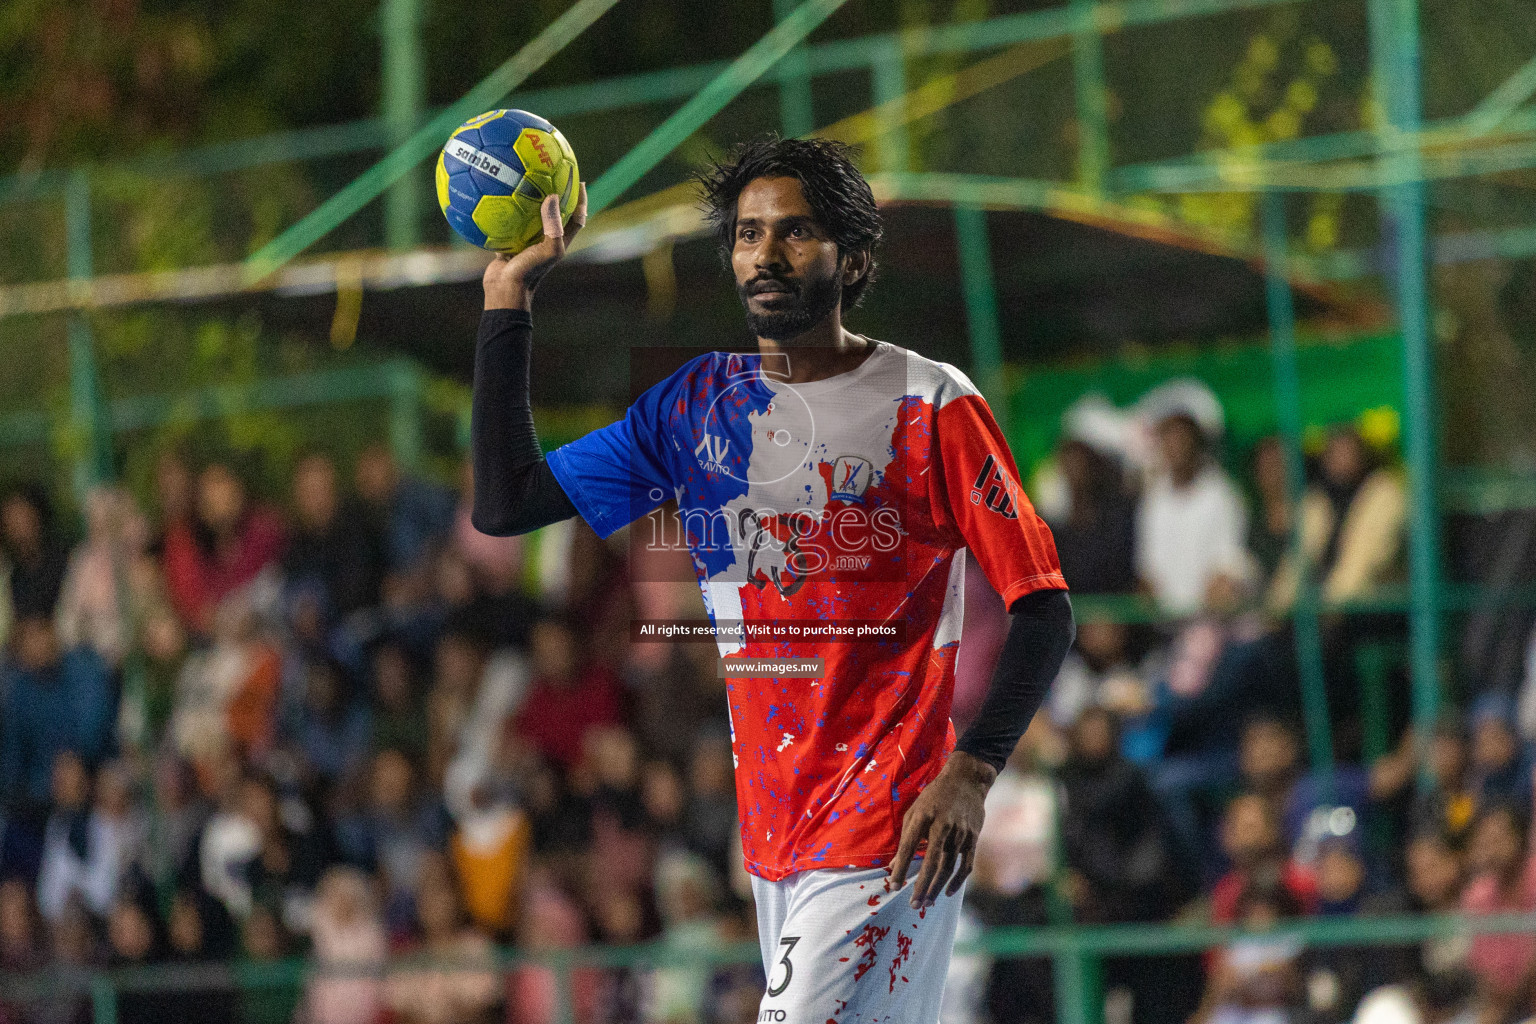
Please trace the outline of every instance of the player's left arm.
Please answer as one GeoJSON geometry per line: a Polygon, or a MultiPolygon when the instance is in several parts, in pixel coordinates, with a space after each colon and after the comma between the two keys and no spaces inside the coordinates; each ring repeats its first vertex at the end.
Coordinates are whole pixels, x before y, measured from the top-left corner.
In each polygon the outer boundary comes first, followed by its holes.
{"type": "Polygon", "coordinates": [[[980,711],[937,777],[919,795],[904,817],[900,846],[890,868],[891,889],[901,888],[918,845],[926,839],[927,849],[910,898],[914,908],[933,904],[941,891],[952,896],[972,871],[986,793],[1042,704],[1075,636],[1073,617],[1053,539],[1018,485],[1017,470],[1002,434],[981,396],[970,393],[950,400],[936,411],[933,456],[939,470],[935,503],[936,517],[949,523],[973,554],[1011,612],[1009,631],[980,711]]]}
{"type": "Polygon", "coordinates": [[[1023,595],[1012,604],[1010,627],[996,665],[994,675],[978,715],[958,742],[955,751],[990,766],[996,774],[1004,766],[1043,703],[1075,637],[1075,624],[1070,600],[1065,590],[1045,589],[1023,595]]]}

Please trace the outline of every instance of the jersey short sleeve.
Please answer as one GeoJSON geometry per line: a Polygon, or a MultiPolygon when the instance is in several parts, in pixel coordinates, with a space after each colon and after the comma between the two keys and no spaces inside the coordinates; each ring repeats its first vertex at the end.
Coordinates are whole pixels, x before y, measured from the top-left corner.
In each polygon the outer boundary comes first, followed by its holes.
{"type": "Polygon", "coordinates": [[[624,418],[552,451],[546,459],[554,475],[588,525],[604,539],[655,509],[674,493],[670,440],[678,397],[696,362],[692,361],[671,376],[648,389],[629,407],[624,418]]]}
{"type": "Polygon", "coordinates": [[[1019,597],[1040,589],[1067,589],[1052,534],[1018,484],[1018,473],[1007,443],[987,404],[957,370],[955,386],[935,410],[935,452],[942,494],[935,502],[937,517],[947,520],[977,560],[988,579],[1010,608],[1019,597]]]}

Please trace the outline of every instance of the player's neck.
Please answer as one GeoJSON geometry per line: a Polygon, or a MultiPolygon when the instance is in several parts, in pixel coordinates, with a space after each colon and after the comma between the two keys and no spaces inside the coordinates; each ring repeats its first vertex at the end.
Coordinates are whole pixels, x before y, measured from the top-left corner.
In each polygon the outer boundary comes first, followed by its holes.
{"type": "Polygon", "coordinates": [[[759,351],[765,358],[765,364],[784,368],[786,384],[801,384],[826,379],[855,369],[875,350],[874,342],[843,329],[839,316],[829,316],[806,332],[786,342],[762,337],[758,337],[759,351]]]}

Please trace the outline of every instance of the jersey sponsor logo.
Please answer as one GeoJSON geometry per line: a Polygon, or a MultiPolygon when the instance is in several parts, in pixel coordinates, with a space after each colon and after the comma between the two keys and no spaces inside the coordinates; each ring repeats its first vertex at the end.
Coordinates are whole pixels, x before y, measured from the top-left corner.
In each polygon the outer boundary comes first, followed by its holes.
{"type": "Polygon", "coordinates": [[[693,452],[706,472],[728,474],[729,471],[724,464],[729,452],[730,440],[706,432],[693,452]]]}
{"type": "Polygon", "coordinates": [[[828,500],[839,500],[853,502],[860,502],[871,481],[873,470],[871,463],[862,457],[845,455],[837,458],[834,462],[828,500]]]}
{"type": "Polygon", "coordinates": [[[989,452],[973,484],[970,499],[973,504],[981,504],[1007,519],[1017,519],[1020,501],[1016,485],[999,464],[994,454],[989,452]]]}

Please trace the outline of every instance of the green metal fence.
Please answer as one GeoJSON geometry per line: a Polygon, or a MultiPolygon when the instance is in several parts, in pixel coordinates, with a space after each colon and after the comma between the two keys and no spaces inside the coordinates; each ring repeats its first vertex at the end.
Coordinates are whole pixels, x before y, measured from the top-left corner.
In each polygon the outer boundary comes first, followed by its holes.
{"type": "MultiPolygon", "coordinates": [[[[957,945],[956,956],[988,956],[992,961],[1032,957],[1052,960],[1056,1024],[1102,1024],[1104,1004],[1102,961],[1109,957],[1150,957],[1194,953],[1214,949],[1247,936],[1292,940],[1308,948],[1333,949],[1402,946],[1431,940],[1495,934],[1536,933],[1536,915],[1497,915],[1482,917],[1441,916],[1365,917],[1288,921],[1260,934],[1236,928],[1186,924],[1017,927],[996,927],[957,945]]],[[[32,975],[0,977],[0,1001],[14,1003],[72,999],[89,1000],[93,1024],[117,1024],[119,999],[124,995],[157,992],[231,991],[247,997],[282,991],[294,998],[316,977],[384,977],[388,967],[319,967],[311,961],[293,957],[283,961],[151,966],[101,972],[78,969],[57,969],[32,975]]],[[[493,966],[503,972],[537,968],[554,974],[559,992],[555,1019],[561,1024],[574,1022],[573,974],[586,970],[702,969],[761,963],[756,942],[722,943],[704,950],[675,948],[663,942],[627,947],[589,947],[536,955],[509,948],[497,950],[493,966]]],[[[395,962],[398,968],[484,971],[487,963],[414,958],[395,962]]]]}
{"type": "MultiPolygon", "coordinates": [[[[1525,137],[1536,124],[1536,110],[1523,107],[1536,91],[1536,72],[1527,64],[1472,109],[1426,121],[1421,73],[1426,48],[1417,0],[1364,0],[1371,80],[1379,114],[1365,129],[1120,166],[1111,134],[1106,83],[1114,71],[1105,40],[1157,24],[1304,4],[1299,0],[1075,0],[1044,11],[806,45],[800,40],[837,6],[836,0],[779,1],[774,30],[736,60],[516,95],[516,101],[556,118],[653,104],[670,109],[640,141],[608,164],[611,181],[596,192],[611,201],[642,180],[655,183],[657,161],[689,139],[709,117],[756,85],[778,89],[775,121],[786,128],[813,124],[818,111],[805,83],[856,72],[887,121],[870,153],[878,171],[899,176],[911,169],[910,126],[899,115],[915,62],[944,54],[969,54],[1047,38],[1070,42],[1072,106],[1077,133],[1071,181],[1019,177],[985,184],[1037,196],[1064,190],[1082,199],[1219,192],[1262,192],[1262,235],[1254,240],[1266,275],[1273,402],[1291,454],[1291,489],[1297,492],[1303,386],[1290,281],[1299,267],[1337,278],[1377,277],[1390,301],[1402,340],[1401,389],[1410,516],[1410,580],[1401,606],[1407,610],[1414,719],[1427,742],[1437,710],[1441,685],[1442,616],[1460,597],[1443,583],[1435,352],[1429,262],[1536,253],[1536,232],[1526,225],[1484,224],[1434,240],[1428,226],[1429,183],[1536,165],[1536,147],[1525,137]],[[1374,247],[1336,253],[1321,262],[1298,250],[1287,227],[1298,196],[1329,190],[1365,197],[1380,221],[1374,247]]],[[[71,291],[85,297],[97,264],[91,232],[97,179],[118,172],[156,178],[224,173],[281,163],[359,154],[390,147],[384,161],[295,225],[277,225],[293,233],[256,259],[251,274],[264,273],[335,228],[431,152],[411,123],[428,115],[412,106],[409,58],[399,59],[387,116],[373,121],[237,143],[128,166],[56,172],[0,180],[0,201],[53,196],[63,201],[71,291]]],[[[989,279],[992,259],[978,185],[950,177],[909,182],[955,204],[973,365],[996,401],[1005,324],[989,279]]],[[[71,421],[86,443],[75,446],[79,482],[99,476],[103,439],[120,419],[133,419],[134,405],[102,404],[88,319],[74,311],[68,329],[71,421]]],[[[1296,636],[1312,749],[1328,748],[1314,587],[1304,587],[1296,636]]],[[[546,49],[517,55],[470,96],[492,105],[548,53],[604,4],[583,0],[540,37],[546,49]]],[[[1096,932],[1045,932],[1060,966],[1087,950],[1098,956],[1096,932]]],[[[392,243],[408,240],[409,200],[395,198],[387,222],[392,243]]],[[[412,22],[410,5],[400,1],[389,19],[404,35],[412,22]]],[[[37,418],[13,420],[21,432],[41,430],[37,418]]]]}

